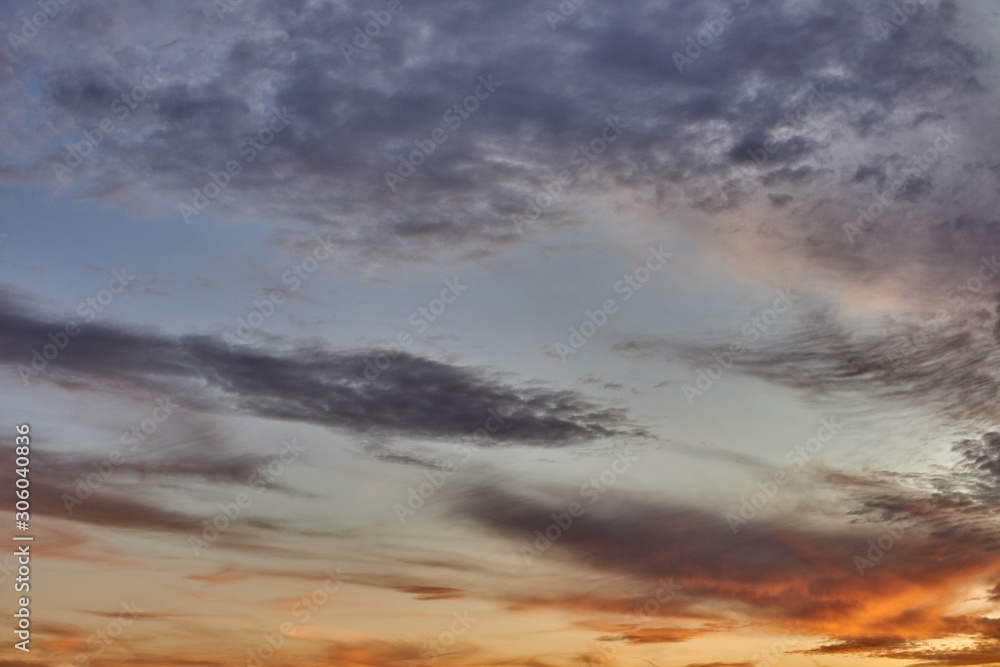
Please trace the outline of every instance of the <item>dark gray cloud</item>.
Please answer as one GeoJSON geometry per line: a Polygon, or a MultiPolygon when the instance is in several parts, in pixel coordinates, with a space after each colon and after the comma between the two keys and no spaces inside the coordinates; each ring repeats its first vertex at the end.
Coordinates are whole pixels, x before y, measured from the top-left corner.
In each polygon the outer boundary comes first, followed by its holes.
{"type": "MultiPolygon", "coordinates": [[[[33,500],[31,510],[36,515],[99,527],[161,534],[168,539],[182,540],[202,534],[205,519],[211,519],[220,511],[218,502],[231,503],[242,492],[253,498],[266,491],[302,498],[315,497],[283,482],[280,476],[288,467],[274,468],[280,460],[277,454],[261,455],[242,450],[220,429],[207,425],[205,419],[181,414],[174,405],[170,428],[157,431],[140,442],[136,439],[95,443],[88,453],[59,451],[45,447],[33,447],[31,454],[33,500]],[[204,514],[170,505],[179,492],[208,504],[204,514]]],[[[233,529],[222,533],[217,546],[272,553],[296,554],[268,544],[267,535],[275,533],[308,537],[332,537],[334,533],[302,531],[284,522],[261,516],[255,509],[233,522],[233,529]]],[[[6,499],[13,504],[15,471],[9,468],[0,477],[7,487],[6,499]]],[[[1,448],[5,456],[14,457],[14,446],[1,448]]],[[[302,447],[289,450],[298,458],[302,447]]]]}
{"type": "MultiPolygon", "coordinates": [[[[427,259],[495,253],[521,240],[509,218],[571,162],[574,152],[599,136],[607,116],[620,116],[629,128],[606,153],[574,174],[577,195],[615,188],[656,191],[661,207],[672,208],[682,201],[716,215],[765,202],[761,186],[780,185],[802,203],[796,214],[774,221],[785,230],[783,250],[848,273],[857,262],[887,274],[920,256],[946,253],[951,268],[985,237],[969,228],[955,248],[935,246],[936,206],[914,211],[909,205],[948,204],[951,214],[979,215],[997,195],[997,173],[982,168],[976,197],[961,198],[956,167],[975,170],[980,157],[964,140],[942,161],[908,185],[896,206],[869,233],[867,247],[847,242],[842,227],[856,218],[855,206],[902,175],[907,160],[931,146],[935,131],[948,127],[987,146],[992,139],[973,109],[988,108],[988,55],[977,43],[978,4],[924,3],[899,27],[884,35],[879,26],[895,9],[881,0],[868,8],[818,4],[805,8],[776,0],[613,4],[591,1],[554,27],[546,15],[558,7],[540,0],[464,5],[409,2],[354,53],[355,28],[374,19],[366,2],[289,3],[249,0],[219,19],[207,3],[147,3],[141,12],[118,12],[125,4],[70,6],[10,59],[9,88],[36,81],[35,117],[10,116],[4,124],[15,149],[6,167],[22,177],[54,181],[51,162],[64,158],[62,147],[40,155],[36,148],[78,140],[110,111],[111,100],[140,82],[147,67],[161,67],[166,77],[66,184],[67,192],[110,197],[170,215],[231,158],[243,162],[239,143],[264,128],[274,108],[295,116],[210,205],[211,211],[236,217],[252,212],[277,222],[306,221],[334,235],[345,258],[427,259]],[[384,178],[439,126],[449,136],[393,193],[384,178]],[[473,95],[480,77],[492,74],[501,85],[458,128],[448,128],[444,112],[473,95]],[[680,72],[674,57],[727,8],[734,19],[680,72]],[[902,239],[911,240],[890,256],[883,248],[902,239]],[[726,193],[718,202],[704,192],[726,193]]],[[[543,214],[547,225],[579,224],[569,196],[543,214]]]]}
{"type": "MultiPolygon", "coordinates": [[[[150,330],[130,329],[91,324],[75,338],[66,339],[66,348],[43,368],[41,355],[33,359],[33,352],[50,343],[49,333],[64,331],[65,324],[34,318],[6,304],[0,311],[0,364],[26,382],[51,381],[69,389],[96,387],[125,394],[140,389],[171,397],[182,407],[205,412],[247,415],[314,424],[359,434],[471,440],[485,444],[561,446],[603,438],[646,435],[644,430],[632,422],[624,410],[606,407],[578,392],[542,388],[536,385],[515,385],[491,371],[439,362],[404,352],[377,349],[337,351],[312,346],[270,351],[240,345],[230,350],[222,340],[208,336],[167,337],[150,330]],[[492,415],[501,415],[502,425],[492,415]]],[[[241,474],[242,470],[214,467],[218,475],[241,474]]],[[[178,473],[189,472],[183,463],[171,463],[178,473]]]]}
{"type": "MultiPolygon", "coordinates": [[[[149,479],[166,488],[174,488],[194,483],[208,483],[215,489],[227,484],[247,486],[254,483],[290,496],[314,497],[281,482],[279,478],[267,474],[267,480],[260,476],[261,469],[278,460],[279,449],[270,454],[260,454],[239,449],[234,441],[220,428],[205,424],[205,420],[179,413],[180,409],[173,405],[174,412],[163,420],[170,420],[170,428],[161,429],[148,436],[139,428],[126,432],[90,453],[39,451],[33,461],[40,473],[53,483],[70,487],[96,473],[101,487],[131,486],[149,479]]],[[[303,453],[297,443],[291,453],[298,459],[303,453]]]]}
{"type": "Polygon", "coordinates": [[[769,193],[768,198],[771,204],[776,208],[780,208],[786,205],[794,199],[791,195],[780,193],[769,193]]]}
{"type": "MultiPolygon", "coordinates": [[[[532,565],[549,560],[586,567],[614,577],[629,576],[653,586],[669,578],[679,584],[679,592],[652,615],[657,624],[673,618],[713,618],[701,631],[728,626],[747,606],[756,609],[755,617],[769,623],[801,622],[811,634],[837,640],[812,652],[878,655],[886,657],[948,656],[954,665],[974,664],[985,650],[997,651],[996,625],[987,619],[953,613],[950,601],[958,580],[968,585],[995,585],[1000,541],[994,518],[1000,502],[1000,483],[991,462],[995,462],[998,434],[988,433],[980,439],[958,442],[951,455],[956,464],[918,475],[871,471],[854,476],[827,469],[814,470],[807,494],[824,494],[825,501],[811,508],[809,502],[798,502],[795,514],[758,516],[734,533],[722,514],[612,489],[590,505],[570,488],[549,487],[542,491],[494,483],[478,486],[454,501],[454,513],[510,540],[512,550],[532,553],[532,565]],[[924,640],[967,634],[978,639],[977,647],[935,652],[924,640]],[[892,597],[900,602],[893,612],[871,616],[871,605],[882,607],[892,597]],[[585,509],[568,523],[564,516],[571,500],[579,500],[585,509]],[[859,628],[854,634],[844,635],[844,625],[859,628]],[[860,569],[858,559],[872,559],[860,569]],[[538,535],[548,532],[549,545],[538,535]]],[[[518,608],[555,607],[598,613],[636,607],[626,599],[575,593],[518,597],[511,603],[518,608]]],[[[683,641],[691,638],[667,633],[651,642],[683,641]]],[[[621,638],[629,636],[620,627],[607,626],[621,638]]]]}
{"type": "Polygon", "coordinates": [[[994,487],[1000,487],[1000,433],[988,432],[979,439],[972,439],[964,440],[955,447],[963,456],[963,467],[971,473],[980,475],[987,480],[991,480],[994,487]]]}
{"type": "Polygon", "coordinates": [[[921,320],[888,320],[877,327],[851,327],[823,309],[805,311],[795,324],[769,332],[754,342],[735,336],[746,348],[731,356],[729,342],[633,341],[617,344],[616,349],[629,356],[680,360],[699,370],[718,363],[719,354],[732,361],[726,372],[742,374],[798,390],[814,400],[839,402],[861,410],[877,411],[886,408],[885,401],[920,410],[925,414],[931,411],[950,421],[964,421],[989,427],[1000,420],[997,401],[1000,396],[1000,355],[994,335],[996,315],[988,311],[968,308],[938,312],[921,320]]]}
{"type": "Polygon", "coordinates": [[[1000,535],[993,524],[992,519],[1000,502],[1000,433],[988,432],[977,438],[965,439],[956,443],[951,450],[953,462],[950,466],[933,466],[929,472],[917,474],[891,473],[885,472],[873,477],[833,473],[826,481],[848,491],[859,506],[851,513],[862,521],[917,522],[925,526],[937,537],[967,544],[982,543],[992,550],[1000,547],[1000,535]]]}
{"type": "MultiPolygon", "coordinates": [[[[35,515],[87,524],[93,526],[174,535],[180,538],[199,535],[204,528],[202,521],[218,513],[216,506],[205,516],[166,507],[149,493],[136,493],[136,480],[124,475],[115,478],[103,476],[93,464],[103,464],[106,471],[111,470],[103,459],[60,461],[58,455],[36,449],[33,453],[33,461],[39,462],[35,469],[38,473],[32,483],[34,490],[31,509],[35,515]],[[88,487],[88,475],[93,480],[88,487]]],[[[250,548],[258,546],[251,534],[259,531],[293,533],[299,532],[288,527],[286,522],[274,521],[259,517],[244,517],[225,538],[225,543],[235,543],[250,548]]],[[[11,491],[4,494],[9,502],[14,503],[14,471],[8,468],[0,477],[11,491]]],[[[149,484],[163,485],[165,481],[154,472],[149,484]]],[[[13,457],[13,447],[4,447],[3,455],[13,457]]],[[[233,494],[225,501],[232,501],[233,494]]]]}

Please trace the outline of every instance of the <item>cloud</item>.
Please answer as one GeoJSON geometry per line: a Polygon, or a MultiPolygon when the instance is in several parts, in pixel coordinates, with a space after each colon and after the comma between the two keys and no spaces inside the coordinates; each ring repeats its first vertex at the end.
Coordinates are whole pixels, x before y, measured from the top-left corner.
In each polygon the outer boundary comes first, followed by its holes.
{"type": "Polygon", "coordinates": [[[862,640],[848,639],[807,651],[811,654],[850,654],[876,658],[890,658],[900,660],[907,660],[912,667],[957,667],[995,664],[1000,647],[1000,641],[994,638],[975,641],[972,646],[952,649],[930,649],[921,646],[919,642],[905,640],[899,637],[885,637],[862,640]]]}
{"type": "MultiPolygon", "coordinates": [[[[140,492],[134,479],[113,468],[118,477],[106,477],[96,471],[105,460],[80,457],[64,459],[62,455],[35,448],[32,454],[35,469],[41,474],[31,483],[38,490],[31,507],[33,514],[100,527],[152,532],[178,536],[199,535],[203,529],[204,515],[170,508],[151,489],[155,486],[162,490],[177,486],[182,480],[188,484],[204,479],[205,473],[192,474],[183,467],[180,473],[176,468],[161,476],[155,473],[140,492]]],[[[285,522],[273,521],[256,517],[242,517],[229,533],[224,534],[219,543],[236,544],[248,549],[254,548],[252,535],[261,531],[301,534],[285,522]]],[[[13,489],[15,476],[13,469],[0,473],[0,479],[13,489]]],[[[238,467],[245,457],[235,457],[223,464],[222,469],[238,467]]],[[[225,481],[247,485],[246,479],[237,477],[225,481]]],[[[1,448],[5,455],[14,456],[13,446],[1,448]]],[[[299,494],[278,485],[270,485],[293,495],[299,494]]],[[[213,508],[207,518],[218,514],[218,508],[213,508]]],[[[220,472],[209,475],[219,482],[220,472]]],[[[12,491],[7,494],[12,503],[14,499],[12,491]]]]}
{"type": "MultiPolygon", "coordinates": [[[[953,126],[960,137],[976,136],[985,152],[993,134],[984,130],[993,102],[978,81],[990,77],[989,60],[977,46],[980,8],[927,2],[886,40],[877,26],[895,7],[880,0],[870,12],[764,0],[731,6],[735,18],[682,73],[674,59],[721,8],[644,2],[624,7],[593,1],[553,29],[539,3],[519,0],[492,7],[405,4],[359,53],[346,57],[357,27],[370,20],[363,2],[305,5],[293,11],[272,0],[249,0],[220,19],[208,7],[151,3],[143,20],[121,21],[121,1],[100,8],[68,6],[7,64],[12,75],[0,84],[25,105],[0,125],[11,146],[6,178],[56,184],[52,162],[66,160],[66,147],[109,115],[117,126],[62,186],[64,191],[170,216],[234,158],[243,166],[207,211],[235,219],[253,214],[288,232],[304,221],[333,236],[345,261],[366,262],[472,259],[499,253],[535,234],[519,235],[510,219],[565,168],[573,171],[572,195],[545,211],[544,227],[578,226],[580,205],[589,195],[620,190],[651,193],[668,209],[680,201],[713,215],[749,215],[766,202],[798,202],[796,213],[774,220],[786,238],[780,253],[853,280],[855,262],[886,276],[929,254],[948,255],[950,268],[987,237],[966,229],[959,245],[934,244],[949,221],[991,212],[997,174],[962,144],[950,149],[947,160],[962,162],[972,178],[927,169],[871,233],[871,244],[854,247],[841,228],[856,217],[856,201],[874,200],[873,188],[902,176],[908,160],[932,144],[936,130],[953,126]],[[620,116],[628,127],[619,140],[583,169],[573,166],[574,152],[598,137],[608,116],[620,116]],[[121,121],[110,105],[159,66],[164,80],[121,121]],[[259,151],[241,143],[263,131],[274,110],[287,110],[291,122],[259,151]],[[393,191],[385,179],[416,151],[420,165],[393,191]],[[479,77],[491,75],[501,83],[486,100],[474,100],[479,77]],[[471,98],[477,106],[457,127],[447,111],[471,98]],[[416,142],[426,142],[436,127],[448,137],[422,158],[416,142]],[[37,82],[39,93],[25,94],[20,81],[37,82]]],[[[701,220],[675,220],[709,246],[718,245],[701,220]]],[[[761,246],[762,261],[778,250],[761,246]]]]}
{"type": "MultiPolygon", "coordinates": [[[[994,11],[987,3],[919,2],[898,27],[887,22],[901,3],[875,0],[856,6],[764,0],[709,3],[589,0],[556,26],[545,13],[556,5],[527,0],[487,3],[402,3],[403,9],[357,52],[348,51],[373,8],[360,0],[314,3],[247,0],[221,18],[210,3],[105,1],[100,6],[69,3],[22,47],[0,51],[0,182],[176,221],[178,233],[193,236],[212,219],[264,222],[275,242],[291,248],[322,232],[337,247],[334,265],[347,269],[479,261],[599,217],[622,229],[622,237],[675,235],[691,240],[698,257],[739,283],[795,284],[838,307],[802,315],[737,357],[731,371],[806,395],[875,411],[890,404],[932,415],[963,433],[950,453],[951,468],[921,473],[814,471],[816,492],[837,502],[830,508],[802,498],[803,516],[760,519],[735,536],[718,512],[619,491],[605,497],[543,555],[566,572],[621,576],[640,590],[667,575],[685,587],[649,628],[631,631],[606,618],[635,606],[630,595],[583,595],[560,587],[500,599],[512,608],[553,607],[598,620],[588,628],[639,643],[675,643],[749,619],[764,626],[799,617],[824,644],[816,653],[890,657],[937,665],[985,663],[996,654],[996,625],[979,612],[954,612],[972,588],[981,601],[996,602],[998,471],[998,276],[995,266],[999,182],[994,11]],[[565,169],[573,182],[522,235],[512,222],[565,169]],[[862,578],[852,562],[886,523],[904,535],[862,578]],[[106,117],[115,125],[67,175],[52,168],[68,161],[106,117]],[[625,130],[594,159],[578,163],[611,117],[625,130]],[[850,318],[873,306],[909,312],[882,327],[850,318]],[[965,627],[978,646],[948,653],[925,640],[959,635],[965,627]],[[482,76],[499,82],[487,98],[475,97],[482,76]],[[717,31],[707,29],[725,6],[734,16],[717,31]],[[203,209],[184,227],[180,204],[203,209]],[[924,320],[938,305],[946,315],[933,327],[924,320]],[[144,79],[159,67],[163,78],[145,90],[144,79]],[[135,107],[114,102],[139,89],[135,107]]],[[[214,336],[90,324],[53,360],[31,359],[65,323],[34,314],[24,293],[0,300],[0,364],[13,382],[51,383],[69,391],[172,397],[185,412],[246,416],[321,426],[369,443],[394,438],[473,442],[487,419],[504,420],[482,446],[566,447],[650,434],[617,404],[479,367],[401,352],[380,369],[372,364],[391,351],[289,343],[231,349],[214,336]]],[[[164,489],[240,485],[264,457],[237,450],[211,429],[191,429],[191,439],[120,467],[121,478],[94,493],[73,519],[92,526],[188,535],[204,519],[160,501],[164,489]]],[[[476,530],[507,538],[515,551],[565,507],[557,485],[542,492],[498,482],[444,495],[476,530]]],[[[39,451],[36,514],[67,516],[59,499],[99,460],[39,451]]],[[[725,348],[656,331],[648,341],[623,342],[620,351],[641,359],[664,357],[702,368],[725,348]]],[[[328,661],[372,666],[414,658],[416,644],[367,638],[330,644],[328,661]]],[[[429,578],[394,579],[385,586],[427,601],[479,595],[470,586],[429,578]]],[[[253,537],[282,529],[266,518],[248,520],[225,539],[256,554],[288,554],[253,537]]],[[[485,577],[482,564],[436,553],[412,564],[485,577]]],[[[165,283],[158,274],[144,292],[161,295],[220,287],[209,278],[165,283]]],[[[543,665],[538,658],[494,660],[466,647],[441,663],[543,665]]],[[[375,459],[415,466],[435,465],[419,453],[369,448],[375,459]]],[[[699,455],[748,467],[761,464],[749,454],[720,450],[699,455]]],[[[203,583],[237,582],[240,571],[195,575],[203,583]]],[[[596,376],[583,382],[608,391],[622,387],[596,376]]],[[[14,8],[4,11],[5,26],[20,25],[14,8]]],[[[140,655],[135,664],[166,664],[140,655]]]]}
{"type": "Polygon", "coordinates": [[[924,318],[888,319],[876,326],[856,326],[827,309],[807,308],[795,323],[766,333],[753,343],[745,337],[733,337],[745,346],[733,355],[728,342],[719,344],[656,340],[622,342],[615,349],[629,356],[680,360],[695,370],[717,364],[720,357],[732,361],[725,372],[737,373],[796,390],[817,401],[833,401],[860,410],[882,410],[888,404],[933,411],[943,422],[964,421],[977,425],[995,424],[1000,418],[997,400],[1000,395],[1000,376],[995,371],[999,357],[994,334],[996,316],[987,311],[969,309],[945,311],[924,318]]]}
{"type": "MultiPolygon", "coordinates": [[[[324,658],[332,663],[349,667],[378,667],[382,665],[421,661],[427,659],[420,654],[429,649],[428,645],[401,641],[390,641],[374,639],[362,639],[364,640],[327,642],[324,658]]],[[[471,647],[461,640],[432,654],[443,664],[482,664],[463,662],[480,652],[475,648],[471,647]]]]}
{"type": "Polygon", "coordinates": [[[405,586],[396,589],[408,594],[413,595],[419,600],[428,601],[458,599],[464,597],[462,590],[448,587],[422,586],[405,586]]]}
{"type": "Polygon", "coordinates": [[[723,515],[623,491],[610,491],[576,518],[547,546],[538,538],[566,507],[572,490],[549,487],[543,492],[519,486],[516,492],[498,483],[478,486],[454,502],[454,513],[510,541],[512,551],[534,550],[532,565],[548,563],[559,571],[588,572],[636,581],[636,590],[652,590],[667,577],[681,585],[669,601],[647,610],[648,621],[642,630],[622,628],[620,614],[629,614],[650,595],[604,597],[574,593],[575,581],[555,582],[549,594],[511,594],[510,603],[516,610],[555,606],[594,619],[587,626],[636,643],[680,642],[708,632],[727,630],[746,620],[777,628],[793,618],[809,636],[840,638],[821,651],[866,655],[875,652],[931,652],[929,640],[968,634],[993,647],[996,637],[990,621],[973,612],[955,613],[956,606],[967,601],[969,588],[993,586],[1000,563],[1000,534],[993,519],[1000,502],[1000,485],[991,465],[996,436],[990,432],[980,440],[958,442],[951,455],[959,464],[920,474],[872,472],[853,476],[827,470],[814,471],[808,493],[822,502],[790,499],[796,515],[757,517],[734,534],[723,515]]]}
{"type": "MultiPolygon", "coordinates": [[[[646,434],[621,409],[607,408],[577,392],[546,389],[531,385],[512,386],[496,372],[453,365],[409,354],[375,349],[340,351],[309,347],[269,351],[241,346],[230,351],[221,340],[207,336],[168,337],[152,331],[89,325],[40,371],[31,370],[32,350],[49,343],[48,333],[63,331],[63,323],[36,319],[7,306],[0,313],[1,363],[28,382],[47,380],[69,389],[96,388],[124,393],[139,391],[172,398],[184,408],[212,413],[239,414],[319,425],[360,434],[384,434],[417,438],[473,440],[478,428],[485,434],[484,423],[496,431],[477,441],[505,445],[562,446],[599,439],[646,434]],[[382,370],[373,365],[383,357],[390,363],[382,370]]],[[[252,462],[248,461],[226,471],[215,465],[208,468],[221,476],[242,474],[252,462]]],[[[196,471],[177,461],[162,464],[178,473],[196,471]]]]}
{"type": "Polygon", "coordinates": [[[703,630],[684,628],[641,628],[631,632],[627,632],[614,638],[633,644],[656,644],[685,642],[694,637],[704,634],[703,630]]]}

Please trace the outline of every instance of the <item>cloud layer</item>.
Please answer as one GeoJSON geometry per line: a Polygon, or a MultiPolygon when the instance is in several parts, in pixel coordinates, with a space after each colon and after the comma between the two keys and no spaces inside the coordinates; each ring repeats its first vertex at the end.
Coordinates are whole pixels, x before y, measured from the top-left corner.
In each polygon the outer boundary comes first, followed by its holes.
{"type": "Polygon", "coordinates": [[[562,446],[601,438],[646,435],[621,409],[605,407],[575,391],[547,389],[531,384],[513,385],[492,371],[447,364],[400,351],[378,349],[342,351],[300,347],[280,352],[241,346],[230,349],[222,340],[207,336],[167,337],[148,330],[129,330],[94,324],[70,338],[64,332],[66,324],[36,319],[8,306],[0,312],[0,362],[27,384],[41,380],[55,382],[71,390],[88,384],[127,394],[139,390],[158,396],[171,396],[180,405],[193,410],[246,415],[314,424],[359,434],[405,435],[411,438],[439,438],[487,443],[562,446]],[[61,334],[65,350],[59,351],[48,335],[61,334]],[[50,362],[41,354],[58,353],[50,362]]]}
{"type": "Polygon", "coordinates": [[[528,230],[580,224],[581,203],[598,193],[629,192],[722,253],[751,248],[762,259],[816,278],[832,270],[848,280],[908,278],[922,288],[960,276],[992,242],[998,180],[987,121],[993,97],[979,80],[990,75],[977,31],[982,5],[927,1],[894,26],[892,3],[805,6],[774,0],[691,3],[588,3],[555,23],[548,2],[521,0],[497,6],[404,3],[374,38],[362,34],[377,11],[355,2],[303,4],[294,11],[280,3],[251,0],[217,18],[207,5],[148,3],[144,18],[124,23],[121,2],[71,7],[7,60],[6,93],[22,106],[5,119],[13,149],[3,170],[12,177],[56,184],[52,163],[67,161],[65,142],[79,142],[107,116],[116,124],[90,157],[58,185],[68,192],[126,202],[151,214],[171,215],[233,160],[241,167],[207,209],[223,215],[306,222],[334,235],[343,259],[416,260],[496,253],[525,238],[513,223],[564,169],[574,181],[528,230]],[[162,71],[161,81],[120,121],[113,102],[142,83],[149,69],[162,71]],[[601,137],[607,118],[619,118],[624,133],[595,156],[586,148],[601,137]],[[855,234],[844,232],[866,210],[888,195],[894,202],[855,234]],[[399,173],[401,161],[415,163],[403,182],[389,188],[386,173],[399,173]],[[275,110],[288,120],[286,128],[267,134],[275,110]],[[765,238],[747,219],[769,216],[765,238]],[[478,77],[493,77],[492,92],[487,95],[478,77]],[[439,127],[447,137],[437,144],[430,139],[439,127]],[[683,212],[703,212],[712,223],[683,212]]]}

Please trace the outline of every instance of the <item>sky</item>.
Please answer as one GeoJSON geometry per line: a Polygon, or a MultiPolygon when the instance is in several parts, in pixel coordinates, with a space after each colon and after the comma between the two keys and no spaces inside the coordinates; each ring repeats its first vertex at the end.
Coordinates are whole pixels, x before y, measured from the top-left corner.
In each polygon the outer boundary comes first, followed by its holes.
{"type": "Polygon", "coordinates": [[[432,0],[15,0],[0,3],[0,480],[9,547],[0,554],[1,609],[10,623],[0,667],[502,667],[636,666],[673,667],[951,667],[1000,665],[1000,220],[1000,132],[1000,6],[987,0],[527,0],[436,2],[432,0]]]}

